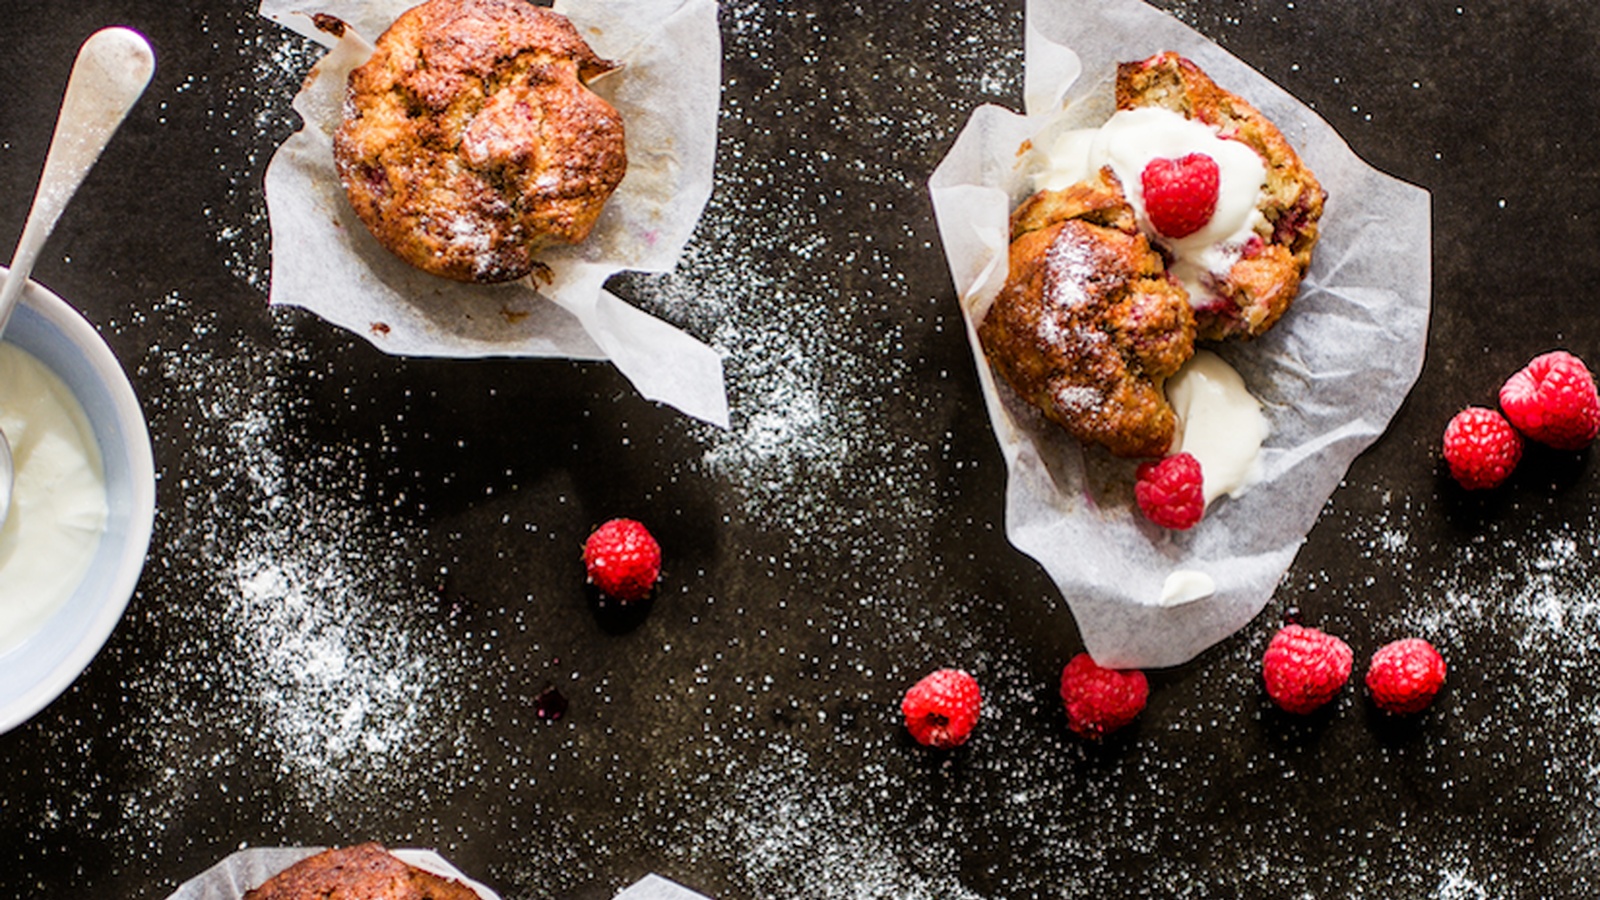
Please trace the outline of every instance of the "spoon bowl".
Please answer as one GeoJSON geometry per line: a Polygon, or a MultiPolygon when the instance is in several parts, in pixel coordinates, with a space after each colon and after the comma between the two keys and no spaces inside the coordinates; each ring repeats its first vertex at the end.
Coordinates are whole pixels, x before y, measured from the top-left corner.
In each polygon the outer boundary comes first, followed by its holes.
{"type": "MultiPolygon", "coordinates": [[[[0,294],[0,335],[4,332],[40,252],[65,207],[115,131],[148,84],[154,70],[154,55],[145,37],[127,28],[105,28],[90,36],[80,48],[69,79],[41,179],[0,294]]],[[[0,526],[9,512],[15,474],[10,444],[0,430],[0,526]]]]}

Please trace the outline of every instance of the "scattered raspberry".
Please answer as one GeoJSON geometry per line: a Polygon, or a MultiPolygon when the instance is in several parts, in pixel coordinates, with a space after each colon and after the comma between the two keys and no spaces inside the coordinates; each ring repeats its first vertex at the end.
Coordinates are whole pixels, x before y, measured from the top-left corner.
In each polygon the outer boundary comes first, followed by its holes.
{"type": "Polygon", "coordinates": [[[954,669],[940,669],[926,676],[906,692],[901,707],[907,729],[918,743],[940,749],[949,749],[959,746],[967,740],[980,716],[981,696],[976,678],[963,671],[954,669]]]}
{"type": "Polygon", "coordinates": [[[1061,678],[1060,693],[1065,706],[1069,727],[1083,737],[1099,738],[1131,723],[1145,707],[1148,697],[1148,682],[1142,671],[1102,668],[1086,653],[1079,653],[1065,666],[1061,678]]]}
{"type": "Polygon", "coordinates": [[[1522,441],[1510,424],[1496,411],[1480,407],[1469,407],[1452,418],[1445,430],[1443,440],[1443,455],[1455,480],[1469,490],[1494,488],[1506,480],[1520,460],[1522,453],[1522,441]]]}
{"type": "Polygon", "coordinates": [[[1349,678],[1353,665],[1353,652],[1343,640],[1315,629],[1291,623],[1282,628],[1271,640],[1263,658],[1263,675],[1268,694],[1279,707],[1291,713],[1309,714],[1333,699],[1349,678]]]}
{"type": "Polygon", "coordinates": [[[1397,714],[1412,714],[1420,712],[1430,704],[1443,685],[1446,675],[1446,664],[1433,645],[1419,638],[1409,638],[1390,643],[1377,650],[1373,655],[1364,680],[1375,704],[1384,711],[1397,714]]]}
{"type": "Polygon", "coordinates": [[[1510,422],[1528,438],[1560,450],[1578,450],[1587,447],[1600,431],[1600,401],[1593,376],[1581,359],[1565,351],[1553,351],[1537,357],[1502,386],[1499,396],[1500,404],[1510,422]]]}
{"type": "Polygon", "coordinates": [[[650,593],[660,574],[661,550],[656,540],[642,524],[630,519],[614,519],[603,524],[587,539],[584,549],[584,559],[589,579],[605,594],[625,602],[641,600],[650,593]]]}
{"type": "Polygon", "coordinates": [[[1199,462],[1191,453],[1180,453],[1156,462],[1145,462],[1138,467],[1135,494],[1138,505],[1147,518],[1164,528],[1186,530],[1199,522],[1204,513],[1203,478],[1199,462]]]}
{"type": "Polygon", "coordinates": [[[1154,229],[1168,238],[1183,238],[1199,230],[1212,218],[1218,198],[1220,174],[1218,165],[1212,157],[1198,153],[1191,153],[1179,159],[1157,158],[1148,163],[1140,176],[1146,213],[1154,229]]]}

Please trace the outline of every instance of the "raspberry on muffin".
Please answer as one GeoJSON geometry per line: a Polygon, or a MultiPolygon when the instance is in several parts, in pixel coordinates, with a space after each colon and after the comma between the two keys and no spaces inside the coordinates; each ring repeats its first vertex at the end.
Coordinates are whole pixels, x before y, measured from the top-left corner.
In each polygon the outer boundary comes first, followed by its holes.
{"type": "Polygon", "coordinates": [[[538,254],[551,246],[583,242],[627,170],[624,129],[620,114],[586,84],[618,66],[598,57],[565,17],[522,0],[430,0],[403,13],[378,40],[372,57],[350,74],[343,121],[333,138],[335,164],[355,212],[381,244],[412,265],[436,275],[467,282],[502,282],[544,270],[538,254]]]}
{"type": "Polygon", "coordinates": [[[1115,90],[1118,112],[1100,127],[1058,134],[1042,190],[1022,202],[1012,214],[1008,278],[977,328],[981,345],[994,370],[1022,397],[1085,444],[1099,444],[1121,457],[1160,457],[1170,451],[1178,420],[1163,393],[1164,383],[1193,355],[1195,341],[1256,336],[1273,326],[1290,306],[1309,263],[1326,194],[1276,127],[1244,100],[1220,88],[1190,61],[1170,52],[1118,67],[1115,90]]]}
{"type": "Polygon", "coordinates": [[[1278,128],[1246,100],[1217,86],[1199,67],[1176,52],[1166,51],[1142,61],[1119,64],[1116,81],[1116,103],[1119,110],[1156,107],[1211,126],[1222,139],[1240,142],[1254,150],[1265,163],[1265,182],[1256,206],[1261,217],[1255,238],[1237,249],[1238,257],[1224,272],[1207,273],[1205,288],[1210,296],[1189,298],[1195,307],[1198,337],[1206,341],[1236,336],[1253,337],[1272,327],[1289,307],[1310,264],[1326,193],[1278,128]]]}

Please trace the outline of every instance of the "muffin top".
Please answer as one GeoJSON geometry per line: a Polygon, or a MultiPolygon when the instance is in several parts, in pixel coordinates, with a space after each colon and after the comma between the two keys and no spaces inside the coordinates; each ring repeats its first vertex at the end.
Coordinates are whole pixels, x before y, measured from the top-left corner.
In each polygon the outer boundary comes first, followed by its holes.
{"type": "Polygon", "coordinates": [[[374,842],[349,847],[330,849],[297,862],[244,895],[244,900],[479,900],[478,894],[467,886],[406,864],[374,842]]]}
{"type": "Polygon", "coordinates": [[[1139,231],[1114,175],[1107,168],[1091,180],[1033,196],[1013,213],[1008,279],[977,329],[986,356],[1018,394],[1081,441],[1103,445],[1117,456],[1158,457],[1171,447],[1177,417],[1163,395],[1162,385],[1193,353],[1195,326],[1183,289],[1166,277],[1160,256],[1139,231]]]}
{"type": "Polygon", "coordinates": [[[596,55],[565,17],[522,0],[430,0],[405,12],[378,40],[372,57],[350,74],[343,120],[333,139],[335,163],[354,210],[379,242],[412,265],[448,279],[486,283],[512,280],[543,269],[537,254],[548,246],[584,241],[627,169],[623,124],[615,109],[586,86],[589,81],[618,67],[596,55]]]}
{"type": "Polygon", "coordinates": [[[1248,146],[1263,162],[1264,179],[1256,201],[1259,225],[1257,236],[1231,252],[1224,270],[1205,273],[1203,289],[1190,288],[1190,301],[1195,310],[1199,337],[1204,340],[1259,336],[1273,326],[1289,308],[1309,267],[1327,194],[1279,129],[1245,99],[1222,88],[1190,60],[1168,50],[1142,61],[1119,64],[1116,79],[1116,102],[1119,110],[1162,109],[1209,126],[1222,138],[1248,146]]]}

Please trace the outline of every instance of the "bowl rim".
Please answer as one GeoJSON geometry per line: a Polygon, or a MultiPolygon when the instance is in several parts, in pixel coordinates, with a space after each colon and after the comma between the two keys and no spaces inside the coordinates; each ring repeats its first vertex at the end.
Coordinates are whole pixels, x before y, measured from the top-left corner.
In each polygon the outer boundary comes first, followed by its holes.
{"type": "MultiPolygon", "coordinates": [[[[65,692],[101,650],[122,617],[136,589],[148,554],[155,516],[155,467],[147,422],[126,371],[97,329],[72,305],[38,282],[29,280],[20,301],[57,328],[84,353],[85,359],[103,383],[123,428],[127,445],[127,460],[132,478],[128,536],[112,582],[113,596],[94,613],[73,649],[11,702],[0,707],[0,735],[27,721],[65,692]]],[[[10,274],[0,265],[0,282],[10,274]]]]}

